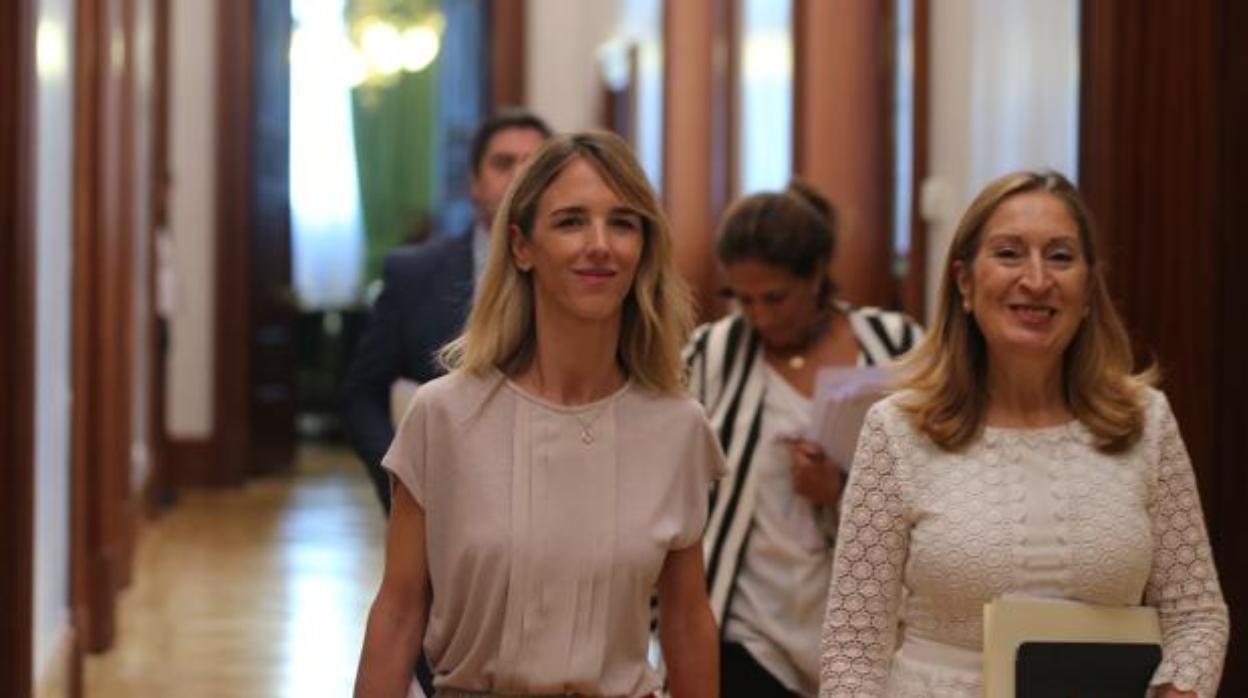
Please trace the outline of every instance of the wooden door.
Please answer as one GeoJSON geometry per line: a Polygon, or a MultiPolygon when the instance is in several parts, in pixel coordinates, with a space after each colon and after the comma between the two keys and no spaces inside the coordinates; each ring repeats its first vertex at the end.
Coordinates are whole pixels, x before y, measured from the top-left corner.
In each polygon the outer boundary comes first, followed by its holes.
{"type": "Polygon", "coordinates": [[[34,301],[33,162],[30,147],[34,134],[33,2],[26,0],[0,4],[0,396],[0,519],[0,651],[0,672],[6,693],[28,695],[32,689],[34,438],[34,301]]]}
{"type": "Polygon", "coordinates": [[[218,211],[216,347],[218,381],[215,408],[219,461],[226,482],[237,483],[252,475],[285,471],[294,463],[294,310],[291,290],[288,155],[289,43],[291,20],[289,3],[264,0],[224,0],[218,5],[220,28],[218,78],[218,211]]]}
{"type": "Polygon", "coordinates": [[[132,264],[133,252],[131,185],[133,174],[133,117],[130,98],[134,70],[129,62],[131,9],[129,0],[79,0],[76,7],[74,162],[74,272],[73,287],[72,432],[71,611],[79,648],[92,653],[108,649],[115,635],[115,597],[128,582],[134,534],[130,452],[132,435],[131,408],[134,333],[132,264]]]}
{"type": "Polygon", "coordinates": [[[252,193],[252,254],[253,260],[251,308],[252,327],[251,360],[252,460],[254,471],[262,474],[285,471],[293,465],[295,446],[295,309],[292,290],[289,172],[289,44],[293,17],[288,3],[263,0],[254,3],[253,76],[254,82],[253,121],[251,125],[253,186],[252,193]]]}
{"type": "Polygon", "coordinates": [[[1238,0],[1182,3],[1098,0],[1083,3],[1080,183],[1106,242],[1111,290],[1119,302],[1142,358],[1160,363],[1163,387],[1175,412],[1198,479],[1222,588],[1229,606],[1232,632],[1220,696],[1248,696],[1248,644],[1242,631],[1248,619],[1248,516],[1243,500],[1248,493],[1248,419],[1242,398],[1248,390],[1248,327],[1243,320],[1248,308],[1248,247],[1244,246],[1242,193],[1248,184],[1248,143],[1242,123],[1248,116],[1248,12],[1238,0]]]}

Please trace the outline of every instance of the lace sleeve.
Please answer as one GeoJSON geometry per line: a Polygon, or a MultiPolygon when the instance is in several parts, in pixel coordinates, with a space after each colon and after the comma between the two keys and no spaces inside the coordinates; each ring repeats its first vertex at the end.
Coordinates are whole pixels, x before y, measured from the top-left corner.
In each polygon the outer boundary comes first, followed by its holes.
{"type": "Polygon", "coordinates": [[[909,527],[905,518],[895,445],[891,442],[882,413],[883,405],[878,404],[869,411],[858,444],[853,468],[842,504],[842,515],[821,641],[821,698],[830,698],[883,695],[896,636],[903,570],[909,543],[909,527]]]}
{"type": "Polygon", "coordinates": [[[1153,530],[1154,556],[1151,574],[1145,593],[1145,602],[1159,610],[1163,635],[1163,659],[1152,681],[1153,686],[1171,683],[1181,690],[1195,690],[1203,698],[1215,698],[1229,633],[1228,615],[1215,570],[1192,466],[1169,406],[1165,403],[1159,431],[1159,461],[1156,485],[1151,497],[1149,512],[1153,530]]]}

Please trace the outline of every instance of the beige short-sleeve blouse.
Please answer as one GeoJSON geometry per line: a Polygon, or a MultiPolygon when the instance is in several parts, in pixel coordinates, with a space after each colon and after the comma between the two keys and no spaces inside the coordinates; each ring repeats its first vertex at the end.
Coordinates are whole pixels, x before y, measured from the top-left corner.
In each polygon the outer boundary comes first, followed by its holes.
{"type": "Polygon", "coordinates": [[[700,406],[693,399],[660,395],[630,383],[601,401],[574,407],[559,406],[531,395],[496,372],[484,377],[456,372],[420,387],[383,462],[425,510],[428,563],[433,595],[424,646],[439,687],[482,692],[556,694],[631,698],[653,692],[661,683],[646,661],[650,616],[649,601],[667,552],[699,543],[706,516],[709,486],[723,471],[723,458],[700,406]]]}

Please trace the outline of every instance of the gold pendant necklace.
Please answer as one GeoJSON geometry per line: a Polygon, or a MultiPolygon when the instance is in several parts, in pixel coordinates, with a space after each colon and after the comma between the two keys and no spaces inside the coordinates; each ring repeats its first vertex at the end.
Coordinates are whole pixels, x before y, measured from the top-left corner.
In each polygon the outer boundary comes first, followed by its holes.
{"type": "Polygon", "coordinates": [[[812,348],[823,336],[830,327],[832,316],[832,311],[830,306],[822,312],[807,332],[797,348],[797,352],[790,354],[786,360],[787,367],[795,372],[803,369],[807,363],[804,353],[812,348]]]}

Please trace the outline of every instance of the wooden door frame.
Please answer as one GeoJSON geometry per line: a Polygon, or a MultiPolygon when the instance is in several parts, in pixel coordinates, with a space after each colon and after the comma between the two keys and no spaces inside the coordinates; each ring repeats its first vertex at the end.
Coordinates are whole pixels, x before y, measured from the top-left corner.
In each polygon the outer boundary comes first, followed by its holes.
{"type": "Polygon", "coordinates": [[[14,0],[0,8],[0,262],[0,393],[6,397],[0,403],[0,509],[4,516],[0,530],[0,567],[6,571],[0,577],[0,676],[4,676],[5,691],[27,696],[33,689],[33,671],[34,401],[35,285],[34,144],[35,128],[34,6],[32,0],[14,0]]]}
{"type": "MultiPolygon", "coordinates": [[[[911,0],[913,4],[913,104],[911,128],[912,150],[913,156],[910,186],[910,244],[906,274],[898,280],[898,296],[900,308],[913,318],[925,324],[927,268],[927,226],[921,211],[921,191],[929,170],[930,76],[930,0],[911,0]]],[[[893,186],[890,198],[895,200],[897,187],[893,186]]],[[[895,65],[892,74],[895,81],[897,73],[895,65]]]]}
{"type": "Polygon", "coordinates": [[[217,94],[216,241],[215,270],[214,423],[215,461],[208,485],[240,486],[252,471],[252,447],[250,411],[251,281],[251,242],[253,231],[250,194],[253,180],[251,162],[252,76],[251,67],[254,23],[251,3],[263,0],[220,0],[217,6],[217,94]]]}
{"type": "Polygon", "coordinates": [[[1218,277],[1222,278],[1214,323],[1219,329],[1215,342],[1213,374],[1219,379],[1212,409],[1215,417],[1212,459],[1217,464],[1207,488],[1211,493],[1208,512],[1223,589],[1227,597],[1232,631],[1222,689],[1224,694],[1241,695],[1248,690],[1248,667],[1244,666],[1248,651],[1248,641],[1242,629],[1248,624],[1248,534],[1248,519],[1241,499],[1248,490],[1248,474],[1242,466],[1248,454],[1248,434],[1244,429],[1243,391],[1248,388],[1248,368],[1243,359],[1248,346],[1248,330],[1243,322],[1248,313],[1248,282],[1244,279],[1242,265],[1248,261],[1248,242],[1243,237],[1241,192],[1248,183],[1248,133],[1243,126],[1248,117],[1248,58],[1242,48],[1248,37],[1248,8],[1234,0],[1220,0],[1216,20],[1218,154],[1215,162],[1217,184],[1215,210],[1218,277]]]}
{"type": "Polygon", "coordinates": [[[159,254],[158,233],[169,226],[169,206],[172,177],[169,156],[170,68],[172,57],[171,0],[152,0],[153,24],[152,138],[150,168],[150,228],[146,231],[149,263],[149,278],[145,281],[150,300],[146,321],[149,328],[148,354],[150,358],[148,369],[148,430],[150,441],[150,475],[142,505],[148,517],[154,517],[166,504],[172,493],[173,483],[169,466],[169,442],[165,431],[166,389],[165,351],[167,346],[168,331],[159,314],[159,254]]]}
{"type": "Polygon", "coordinates": [[[85,652],[102,652],[111,647],[116,633],[116,595],[129,581],[134,539],[130,447],[133,433],[131,411],[134,330],[133,295],[132,178],[134,174],[131,95],[133,64],[127,63],[120,74],[113,71],[111,32],[120,32],[128,49],[133,37],[131,0],[77,0],[75,7],[73,197],[72,383],[71,512],[70,603],[75,656],[85,652]]]}
{"type": "Polygon", "coordinates": [[[723,315],[725,304],[719,293],[721,284],[713,247],[720,214],[730,200],[735,164],[735,40],[735,0],[665,0],[663,4],[663,159],[662,198],[674,230],[680,230],[673,243],[677,267],[693,292],[699,322],[711,321],[723,315]]]}
{"type": "Polygon", "coordinates": [[[1176,417],[1197,478],[1221,586],[1229,609],[1231,632],[1219,695],[1239,697],[1248,693],[1248,646],[1241,631],[1248,619],[1248,521],[1242,499],[1248,480],[1243,470],[1248,444],[1244,434],[1242,396],[1248,382],[1242,356],[1248,340],[1243,320],[1247,287],[1242,270],[1248,251],[1241,234],[1240,192],[1248,181],[1248,143],[1242,124],[1248,112],[1248,82],[1242,40],[1248,37],[1248,14],[1236,0],[1202,3],[1082,2],[1081,12],[1079,185],[1102,235],[1102,256],[1110,261],[1108,287],[1135,339],[1139,363],[1157,362],[1162,370],[1162,386],[1176,417]],[[1144,60],[1155,60],[1148,71],[1139,70],[1144,60]],[[1153,46],[1166,46],[1164,54],[1152,52],[1153,46]]]}
{"type": "Polygon", "coordinates": [[[830,199],[837,211],[839,233],[832,268],[842,294],[853,303],[892,306],[898,290],[891,271],[892,236],[887,233],[891,212],[889,192],[892,173],[887,125],[891,123],[891,95],[885,86],[892,85],[885,72],[887,3],[855,3],[833,0],[794,0],[794,171],[830,199]]]}
{"type": "Polygon", "coordinates": [[[528,15],[527,0],[495,0],[489,4],[488,34],[490,43],[489,52],[489,106],[491,113],[510,106],[524,106],[527,98],[526,30],[528,15]]]}

